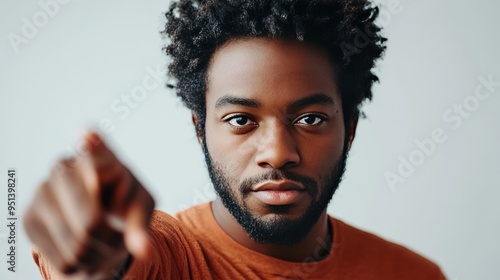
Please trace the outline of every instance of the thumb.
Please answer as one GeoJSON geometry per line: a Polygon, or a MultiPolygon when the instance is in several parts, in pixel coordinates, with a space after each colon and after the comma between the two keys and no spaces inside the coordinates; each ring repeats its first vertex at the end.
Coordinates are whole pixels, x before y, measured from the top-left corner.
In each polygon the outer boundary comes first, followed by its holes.
{"type": "Polygon", "coordinates": [[[125,226],[124,237],[125,245],[128,251],[135,257],[141,259],[145,259],[151,251],[152,246],[150,241],[150,237],[148,232],[148,228],[149,218],[145,215],[145,211],[138,205],[131,205],[131,207],[126,215],[125,220],[125,226]]]}

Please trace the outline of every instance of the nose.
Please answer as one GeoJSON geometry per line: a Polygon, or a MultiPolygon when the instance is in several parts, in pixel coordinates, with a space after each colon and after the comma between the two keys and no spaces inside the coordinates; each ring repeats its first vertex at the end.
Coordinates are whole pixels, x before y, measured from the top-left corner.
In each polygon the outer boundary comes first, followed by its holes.
{"type": "Polygon", "coordinates": [[[300,163],[300,156],[297,148],[297,144],[291,132],[287,129],[285,124],[274,124],[267,127],[261,127],[261,130],[258,136],[257,147],[256,163],[261,167],[278,169],[295,166],[300,163]]]}

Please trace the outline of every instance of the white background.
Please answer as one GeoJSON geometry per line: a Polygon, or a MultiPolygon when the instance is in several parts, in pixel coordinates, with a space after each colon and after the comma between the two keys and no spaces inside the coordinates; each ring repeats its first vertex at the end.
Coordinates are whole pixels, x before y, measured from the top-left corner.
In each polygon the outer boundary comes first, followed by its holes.
{"type": "MultiPolygon", "coordinates": [[[[378,71],[382,82],[374,87],[374,101],[365,107],[369,118],[360,122],[345,178],[329,209],[332,214],[352,224],[409,247],[437,262],[450,279],[499,279],[500,234],[499,123],[500,87],[462,118],[460,125],[442,117],[457,104],[472,101],[480,76],[500,82],[500,39],[498,34],[500,1],[400,0],[390,9],[387,1],[381,1],[385,34],[389,39],[387,54],[378,71]],[[420,153],[416,142],[429,138],[435,129],[443,129],[446,139],[420,161],[412,174],[391,188],[384,176],[388,171],[397,174],[401,159],[420,153]]],[[[201,152],[190,123],[190,114],[160,82],[126,117],[112,109],[112,104],[133,91],[149,75],[148,68],[165,70],[166,60],[161,50],[164,42],[159,33],[168,1],[149,0],[95,1],[72,0],[63,5],[43,25],[43,15],[37,19],[38,26],[23,43],[14,46],[9,38],[13,33],[23,37],[24,16],[30,22],[43,11],[37,0],[0,0],[0,174],[12,166],[18,169],[18,212],[21,217],[37,186],[48,174],[51,164],[59,157],[77,149],[80,136],[84,128],[98,125],[105,117],[113,121],[114,131],[104,135],[119,156],[138,176],[155,196],[158,208],[172,213],[212,197],[201,152]]],[[[18,233],[18,272],[14,274],[6,271],[6,181],[0,185],[0,279],[40,279],[39,273],[30,255],[30,244],[21,228],[18,233]]]]}

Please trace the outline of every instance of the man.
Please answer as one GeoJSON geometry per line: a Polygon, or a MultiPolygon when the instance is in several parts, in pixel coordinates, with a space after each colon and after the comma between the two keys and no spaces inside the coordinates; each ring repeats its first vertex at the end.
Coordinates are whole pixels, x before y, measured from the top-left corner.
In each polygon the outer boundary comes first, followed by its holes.
{"type": "Polygon", "coordinates": [[[25,217],[25,227],[34,244],[33,256],[45,279],[370,279],[445,279],[436,265],[407,249],[352,227],[327,215],[326,208],[341,180],[348,152],[354,139],[361,101],[372,98],[371,85],[378,79],[371,71],[385,49],[385,41],[374,22],[378,11],[369,1],[264,1],[195,1],[181,0],[173,3],[167,15],[166,35],[172,40],[165,50],[173,59],[168,72],[178,81],[173,87],[193,114],[193,122],[206,159],[208,170],[218,196],[215,201],[197,206],[177,214],[175,219],[160,211],[153,211],[154,201],[145,189],[119,161],[96,133],[90,132],[84,137],[88,153],[81,157],[60,160],[49,178],[39,189],[25,217]],[[360,36],[368,39],[360,43],[360,36]]]}

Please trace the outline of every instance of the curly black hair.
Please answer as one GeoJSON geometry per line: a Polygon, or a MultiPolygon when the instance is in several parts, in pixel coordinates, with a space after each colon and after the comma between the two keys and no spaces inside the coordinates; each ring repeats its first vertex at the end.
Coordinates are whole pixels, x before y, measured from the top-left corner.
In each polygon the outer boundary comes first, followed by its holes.
{"type": "Polygon", "coordinates": [[[212,57],[216,50],[230,40],[238,38],[260,37],[290,39],[312,43],[324,48],[328,53],[336,70],[336,79],[342,100],[345,126],[349,127],[351,120],[359,118],[361,105],[363,101],[372,99],[372,85],[379,79],[372,71],[375,65],[376,60],[380,58],[386,49],[386,39],[381,34],[381,28],[374,23],[380,10],[368,0],[189,0],[174,0],[166,14],[167,23],[164,32],[169,42],[163,49],[172,60],[169,66],[168,75],[175,79],[175,84],[167,84],[171,88],[175,88],[177,94],[198,119],[198,131],[205,135],[205,95],[207,80],[207,71],[212,57]]]}

